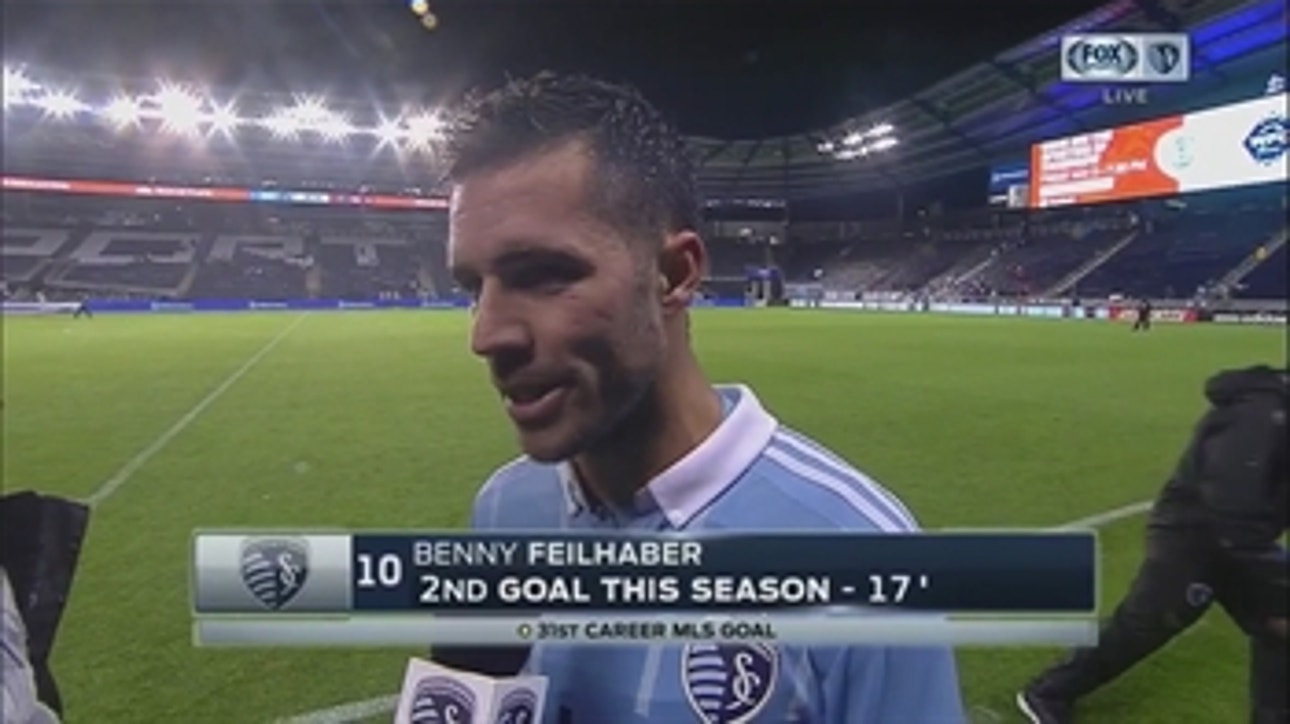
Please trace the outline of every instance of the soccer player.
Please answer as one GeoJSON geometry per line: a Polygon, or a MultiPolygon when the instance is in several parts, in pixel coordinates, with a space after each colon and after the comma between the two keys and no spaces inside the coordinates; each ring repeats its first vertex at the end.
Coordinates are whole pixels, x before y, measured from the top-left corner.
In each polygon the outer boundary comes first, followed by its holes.
{"type": "Polygon", "coordinates": [[[1131,331],[1150,331],[1151,326],[1152,305],[1150,299],[1144,298],[1137,303],[1135,310],[1135,319],[1131,331]]]}
{"type": "MultiPolygon", "coordinates": [[[[455,279],[474,299],[470,347],[485,360],[524,455],[496,471],[477,494],[471,524],[481,530],[587,529],[607,531],[857,531],[905,534],[919,530],[911,513],[892,495],[825,448],[780,424],[746,385],[711,385],[691,348],[688,306],[701,284],[708,258],[700,233],[700,208],[691,163],[682,139],[636,91],[592,79],[541,74],[475,100],[455,123],[445,148],[451,183],[449,262],[455,279]]],[[[575,647],[539,643],[526,653],[525,672],[550,678],[550,705],[543,721],[579,724],[753,724],[954,723],[965,721],[953,652],[949,647],[729,646],[715,652],[675,645],[575,647]],[[703,665],[728,672],[715,680],[703,665]]],[[[449,665],[472,658],[459,651],[433,651],[432,657],[449,665]]]]}
{"type": "Polygon", "coordinates": [[[83,316],[93,319],[93,313],[90,307],[88,295],[82,295],[77,307],[73,313],[73,319],[83,316]]]}
{"type": "Polygon", "coordinates": [[[1286,675],[1287,559],[1279,540],[1287,528],[1286,416],[1288,379],[1286,371],[1263,367],[1223,371],[1207,381],[1205,392],[1211,406],[1198,423],[1193,438],[1157,499],[1148,524],[1145,559],[1129,592],[1103,627],[1098,646],[1074,651],[1062,662],[1041,674],[1018,695],[1018,706],[1035,724],[1059,724],[1072,721],[1076,702],[1123,673],[1196,622],[1216,599],[1250,637],[1251,723],[1262,724],[1287,722],[1286,675]]]}

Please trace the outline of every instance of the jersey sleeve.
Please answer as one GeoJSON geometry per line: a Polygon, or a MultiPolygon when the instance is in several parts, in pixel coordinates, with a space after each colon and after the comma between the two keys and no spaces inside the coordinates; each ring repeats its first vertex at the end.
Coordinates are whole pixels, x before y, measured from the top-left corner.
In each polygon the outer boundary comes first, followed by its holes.
{"type": "Polygon", "coordinates": [[[823,682],[826,724],[850,724],[854,722],[917,722],[921,724],[964,724],[966,721],[954,652],[948,647],[883,647],[844,650],[828,669],[823,682]]]}

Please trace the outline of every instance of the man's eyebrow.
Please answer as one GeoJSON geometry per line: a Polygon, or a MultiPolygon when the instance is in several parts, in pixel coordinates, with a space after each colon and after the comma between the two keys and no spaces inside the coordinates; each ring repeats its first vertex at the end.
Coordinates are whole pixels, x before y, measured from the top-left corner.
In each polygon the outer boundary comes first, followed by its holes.
{"type": "MultiPolygon", "coordinates": [[[[523,246],[508,250],[489,262],[487,272],[494,272],[512,273],[525,267],[547,264],[555,264],[586,270],[593,266],[585,257],[573,251],[545,246],[523,246]]],[[[449,271],[453,278],[460,283],[477,280],[481,275],[475,267],[464,265],[451,265],[449,271]]]]}
{"type": "Polygon", "coordinates": [[[587,266],[588,262],[580,255],[568,250],[548,247],[524,247],[506,251],[494,260],[492,266],[501,269],[511,269],[528,265],[554,262],[567,264],[571,263],[587,266]]]}

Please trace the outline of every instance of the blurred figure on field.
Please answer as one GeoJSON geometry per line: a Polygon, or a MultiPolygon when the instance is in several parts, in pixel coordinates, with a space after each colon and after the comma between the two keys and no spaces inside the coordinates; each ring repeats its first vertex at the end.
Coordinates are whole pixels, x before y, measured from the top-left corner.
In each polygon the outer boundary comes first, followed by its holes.
{"type": "Polygon", "coordinates": [[[1132,329],[1135,332],[1140,330],[1145,331],[1149,331],[1151,327],[1152,304],[1149,299],[1144,298],[1138,301],[1135,311],[1135,320],[1132,329]]]}
{"type": "Polygon", "coordinates": [[[1250,720],[1254,724],[1284,724],[1287,720],[1286,683],[1287,557],[1281,539],[1287,528],[1286,408],[1290,377],[1285,370],[1261,366],[1220,372],[1207,381],[1204,394],[1210,403],[1173,473],[1156,500],[1148,522],[1145,558],[1126,597],[1103,625],[1098,646],[1073,651],[1066,660],[1039,675],[1016,697],[1019,708],[1036,724],[1060,724],[1073,721],[1074,703],[1117,677],[1196,622],[1217,600],[1250,638],[1250,720]]]}
{"type": "Polygon", "coordinates": [[[93,313],[89,304],[89,295],[82,295],[76,308],[73,313],[73,318],[78,318],[82,316],[93,318],[93,313]]]}

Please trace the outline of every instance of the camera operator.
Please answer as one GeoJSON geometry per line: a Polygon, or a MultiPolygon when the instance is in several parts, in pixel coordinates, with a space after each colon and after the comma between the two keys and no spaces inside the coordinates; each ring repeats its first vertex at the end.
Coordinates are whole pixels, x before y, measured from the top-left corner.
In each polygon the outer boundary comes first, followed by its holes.
{"type": "Polygon", "coordinates": [[[1287,558],[1280,541],[1287,527],[1286,407],[1287,371],[1261,366],[1220,372],[1206,381],[1205,394],[1210,403],[1174,472],[1156,500],[1148,522],[1145,558],[1126,597],[1103,625],[1098,646],[1074,650],[1066,660],[1041,674],[1017,696],[1018,707],[1035,723],[1056,724],[1072,721],[1075,702],[1116,678],[1190,626],[1217,600],[1250,638],[1250,721],[1259,724],[1287,722],[1286,676],[1287,558]]]}

